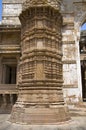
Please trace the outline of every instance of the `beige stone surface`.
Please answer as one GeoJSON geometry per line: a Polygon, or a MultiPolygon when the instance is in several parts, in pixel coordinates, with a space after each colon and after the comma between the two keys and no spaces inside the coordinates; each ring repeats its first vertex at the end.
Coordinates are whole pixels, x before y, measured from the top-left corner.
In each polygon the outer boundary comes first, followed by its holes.
{"type": "Polygon", "coordinates": [[[11,115],[2,115],[4,114],[0,115],[0,130],[21,130],[19,129],[24,130],[86,130],[86,123],[85,125],[86,121],[86,117],[85,116],[81,117],[81,116],[74,117],[73,116],[71,121],[55,125],[26,125],[22,124],[24,125],[20,124],[17,124],[13,123],[13,124],[8,121],[10,116],[11,115]]]}

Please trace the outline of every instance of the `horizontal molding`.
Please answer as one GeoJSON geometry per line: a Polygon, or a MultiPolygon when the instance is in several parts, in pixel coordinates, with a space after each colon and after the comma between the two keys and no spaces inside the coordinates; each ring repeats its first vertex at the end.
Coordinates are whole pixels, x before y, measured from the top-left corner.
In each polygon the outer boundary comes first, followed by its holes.
{"type": "Polygon", "coordinates": [[[5,4],[22,4],[23,2],[23,0],[3,0],[2,3],[5,4]]]}
{"type": "Polygon", "coordinates": [[[20,54],[20,51],[0,51],[0,54],[15,54],[13,53],[17,54],[20,54]]]}
{"type": "Polygon", "coordinates": [[[16,84],[0,84],[0,94],[10,94],[8,93],[13,94],[18,93],[18,88],[16,84]]]}
{"type": "Polygon", "coordinates": [[[0,45],[0,54],[7,53],[13,53],[11,54],[16,53],[20,53],[21,49],[20,51],[20,45],[0,45]]]}
{"type": "Polygon", "coordinates": [[[20,32],[21,32],[21,28],[20,25],[2,25],[1,23],[0,28],[0,33],[5,32],[17,32],[15,31],[20,32]]]}
{"type": "Polygon", "coordinates": [[[75,44],[75,41],[62,41],[63,44],[75,44]]]}
{"type": "Polygon", "coordinates": [[[76,60],[66,60],[61,62],[64,64],[76,64],[76,60]]]}
{"type": "Polygon", "coordinates": [[[76,84],[77,85],[73,84],[68,84],[66,85],[67,84],[63,85],[63,88],[78,88],[78,85],[76,84]]]}
{"type": "Polygon", "coordinates": [[[0,94],[18,94],[18,90],[0,90],[0,94]]]}

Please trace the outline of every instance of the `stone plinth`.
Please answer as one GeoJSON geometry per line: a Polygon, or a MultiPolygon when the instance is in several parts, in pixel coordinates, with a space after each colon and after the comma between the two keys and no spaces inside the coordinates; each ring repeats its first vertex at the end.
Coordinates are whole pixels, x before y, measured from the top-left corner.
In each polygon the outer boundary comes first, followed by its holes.
{"type": "Polygon", "coordinates": [[[13,108],[10,120],[11,120],[11,122],[19,123],[32,124],[57,124],[58,122],[62,122],[70,120],[68,109],[65,105],[64,102],[62,90],[63,81],[62,60],[62,40],[61,42],[62,37],[61,33],[62,21],[62,17],[60,13],[60,1],[57,2],[57,9],[54,2],[50,4],[47,0],[46,1],[42,0],[41,3],[39,0],[33,1],[34,0],[30,1],[29,0],[24,3],[24,5],[23,10],[19,17],[21,22],[21,59],[19,69],[20,67],[19,82],[19,94],[18,99],[16,103],[13,108]]]}
{"type": "Polygon", "coordinates": [[[9,116],[7,114],[5,115],[1,114],[0,117],[0,130],[21,130],[19,129],[24,130],[86,130],[86,117],[85,116],[81,117],[77,116],[72,118],[72,119],[71,123],[70,121],[62,123],[60,123],[57,125],[51,125],[53,124],[49,125],[25,125],[24,123],[20,124],[17,124],[13,123],[13,124],[8,121],[5,120],[9,120],[9,116]]]}

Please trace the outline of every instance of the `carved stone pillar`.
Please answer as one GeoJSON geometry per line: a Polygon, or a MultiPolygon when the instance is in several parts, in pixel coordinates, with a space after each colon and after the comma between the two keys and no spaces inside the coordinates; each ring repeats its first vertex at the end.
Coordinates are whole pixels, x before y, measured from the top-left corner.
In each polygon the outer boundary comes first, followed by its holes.
{"type": "Polygon", "coordinates": [[[7,104],[6,96],[7,95],[3,94],[3,106],[6,106],[7,104]]]}
{"type": "Polygon", "coordinates": [[[0,94],[0,108],[2,106],[3,102],[3,96],[4,95],[0,94]]]}
{"type": "Polygon", "coordinates": [[[10,94],[10,102],[12,106],[14,103],[13,98],[13,94],[10,94]]]}
{"type": "Polygon", "coordinates": [[[62,69],[62,43],[61,41],[62,37],[61,33],[62,21],[62,17],[60,13],[60,0],[53,1],[49,2],[46,0],[27,0],[23,5],[23,10],[21,14],[20,13],[21,29],[21,47],[22,53],[20,65],[20,71],[21,75],[19,83],[19,92],[18,99],[12,110],[11,119],[10,119],[12,122],[32,124],[52,124],[65,121],[68,121],[70,118],[67,107],[65,106],[63,97],[62,88],[63,81],[62,74],[63,74],[62,69]]]}

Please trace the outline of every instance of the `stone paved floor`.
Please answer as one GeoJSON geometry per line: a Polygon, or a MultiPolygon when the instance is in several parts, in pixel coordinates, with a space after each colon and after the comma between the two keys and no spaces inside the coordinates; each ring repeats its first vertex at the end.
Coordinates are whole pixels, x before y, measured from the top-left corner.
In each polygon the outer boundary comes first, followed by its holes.
{"type": "Polygon", "coordinates": [[[10,115],[6,114],[0,114],[0,130],[86,130],[86,116],[80,116],[72,117],[72,120],[69,122],[57,125],[26,125],[12,124],[8,121],[7,120],[9,119],[10,115]]]}

